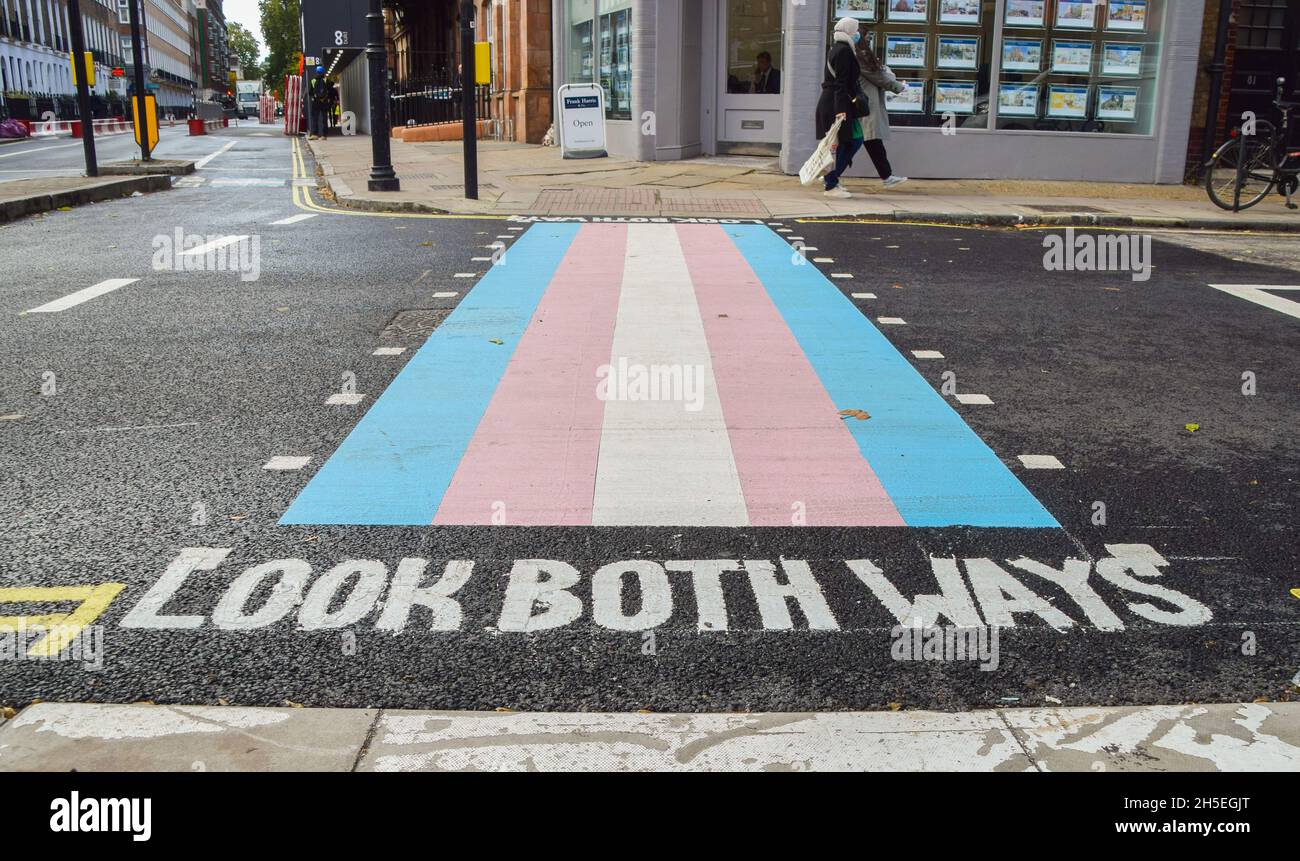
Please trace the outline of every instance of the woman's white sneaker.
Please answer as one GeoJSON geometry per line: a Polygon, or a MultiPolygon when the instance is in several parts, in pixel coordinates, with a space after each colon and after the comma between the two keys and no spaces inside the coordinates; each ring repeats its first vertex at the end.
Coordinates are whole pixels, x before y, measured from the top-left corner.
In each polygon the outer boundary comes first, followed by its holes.
{"type": "Polygon", "coordinates": [[[835,188],[824,191],[824,196],[832,198],[844,199],[852,197],[852,194],[840,186],[836,186],[835,188]]]}
{"type": "Polygon", "coordinates": [[[886,179],[883,184],[884,188],[892,188],[903,183],[907,182],[909,178],[905,176],[893,175],[886,179]]]}

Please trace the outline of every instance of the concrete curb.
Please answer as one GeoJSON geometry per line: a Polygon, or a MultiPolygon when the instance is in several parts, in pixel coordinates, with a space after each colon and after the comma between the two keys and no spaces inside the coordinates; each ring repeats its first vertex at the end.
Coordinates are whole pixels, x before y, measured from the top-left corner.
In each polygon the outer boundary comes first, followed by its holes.
{"type": "Polygon", "coordinates": [[[1004,709],[955,713],[917,711],[711,714],[474,712],[40,703],[26,708],[0,727],[0,771],[281,771],[519,771],[1025,771],[1300,771],[1300,703],[1285,703],[1004,709]]]}
{"type": "Polygon", "coordinates": [[[83,187],[0,201],[0,222],[8,222],[29,215],[56,210],[62,207],[81,205],[129,196],[135,192],[146,193],[171,189],[170,177],[163,175],[146,175],[135,177],[98,181],[83,187]]]}
{"type": "Polygon", "coordinates": [[[162,175],[173,176],[192,174],[196,170],[194,161],[156,159],[149,162],[142,162],[138,160],[115,162],[100,165],[100,175],[125,176],[162,175]]]}
{"type": "MultiPolygon", "coordinates": [[[[1036,215],[1020,215],[1001,213],[974,213],[894,211],[889,213],[785,214],[767,216],[773,218],[806,221],[838,221],[891,222],[901,224],[934,224],[973,227],[1014,228],[1047,227],[1081,227],[1131,230],[1144,228],[1282,233],[1300,232],[1300,217],[1291,222],[1262,221],[1245,218],[1187,218],[1156,216],[1133,216],[1102,214],[1085,211],[1036,215]]],[[[498,215],[502,217],[538,215],[526,208],[499,210],[448,209],[412,201],[391,202],[377,201],[356,196],[346,184],[332,177],[328,169],[324,175],[316,177],[319,187],[327,189],[339,207],[361,211],[419,213],[445,215],[498,215]]],[[[692,217],[735,218],[737,213],[720,212],[710,213],[692,213],[692,217]]],[[[643,217],[670,217],[655,213],[645,213],[643,217]]],[[[577,214],[569,216],[552,212],[557,217],[584,217],[577,214]]]]}

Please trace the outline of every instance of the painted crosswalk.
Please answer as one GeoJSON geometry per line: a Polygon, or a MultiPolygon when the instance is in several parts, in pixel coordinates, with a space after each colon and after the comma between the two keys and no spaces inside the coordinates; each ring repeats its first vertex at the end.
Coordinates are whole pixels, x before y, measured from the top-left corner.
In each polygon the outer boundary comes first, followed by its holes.
{"type": "Polygon", "coordinates": [[[816,268],[801,261],[781,237],[763,225],[641,224],[538,224],[517,239],[506,266],[493,266],[411,359],[283,515],[284,524],[427,524],[761,526],[796,525],[1056,527],[1058,523],[871,321],[816,268]]]}

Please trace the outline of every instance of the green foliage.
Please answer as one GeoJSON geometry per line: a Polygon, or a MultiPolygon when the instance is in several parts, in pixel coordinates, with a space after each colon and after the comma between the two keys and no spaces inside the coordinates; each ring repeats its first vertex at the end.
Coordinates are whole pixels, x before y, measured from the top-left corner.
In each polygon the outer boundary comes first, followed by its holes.
{"type": "Polygon", "coordinates": [[[250,31],[237,22],[229,21],[227,25],[228,43],[231,52],[238,58],[242,71],[243,78],[247,80],[254,80],[262,77],[262,66],[259,60],[260,46],[257,40],[250,31]]]}
{"type": "Polygon", "coordinates": [[[267,44],[268,55],[264,64],[264,73],[267,88],[282,98],[285,75],[297,72],[295,53],[300,50],[301,40],[298,0],[259,0],[259,7],[262,31],[267,44]]]}

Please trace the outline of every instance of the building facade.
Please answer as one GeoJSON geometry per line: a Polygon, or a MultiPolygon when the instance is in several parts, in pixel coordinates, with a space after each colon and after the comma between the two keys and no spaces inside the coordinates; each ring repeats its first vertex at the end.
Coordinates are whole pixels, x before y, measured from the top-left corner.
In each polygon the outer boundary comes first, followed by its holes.
{"type": "MultiPolygon", "coordinates": [[[[50,111],[60,118],[75,116],[75,88],[72,83],[70,58],[71,50],[67,0],[0,0],[0,108],[12,116],[35,119],[50,111]]],[[[121,115],[124,105],[125,83],[111,75],[111,69],[122,66],[124,59],[116,30],[116,0],[82,0],[81,7],[85,49],[93,53],[96,72],[92,96],[92,108],[96,116],[121,115]]]]}
{"type": "MultiPolygon", "coordinates": [[[[144,27],[141,34],[145,57],[146,87],[155,95],[160,113],[165,116],[186,117],[192,113],[195,91],[197,87],[195,58],[192,47],[197,26],[197,8],[192,0],[142,0],[144,27]]],[[[135,77],[128,0],[115,0],[117,7],[117,28],[122,54],[126,58],[127,86],[129,92],[134,92],[135,77]]]]}
{"type": "MultiPolygon", "coordinates": [[[[614,154],[650,161],[729,153],[777,155],[785,172],[794,173],[815,147],[814,114],[835,19],[856,17],[864,39],[909,87],[904,95],[890,98],[891,155],[899,173],[920,177],[1019,178],[1145,182],[1181,182],[1186,163],[1194,90],[1201,75],[1200,52],[1205,0],[1111,0],[1107,3],[1058,0],[738,0],[552,0],[555,83],[597,82],[605,90],[608,148],[614,154]]],[[[869,159],[856,162],[852,174],[870,174],[869,159]]]]}
{"type": "Polygon", "coordinates": [[[196,98],[201,101],[224,101],[233,99],[229,75],[231,60],[225,19],[221,0],[194,0],[198,15],[196,25],[198,36],[198,69],[196,98]]]}

